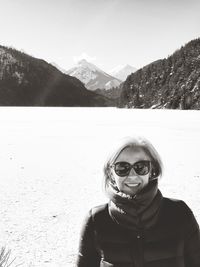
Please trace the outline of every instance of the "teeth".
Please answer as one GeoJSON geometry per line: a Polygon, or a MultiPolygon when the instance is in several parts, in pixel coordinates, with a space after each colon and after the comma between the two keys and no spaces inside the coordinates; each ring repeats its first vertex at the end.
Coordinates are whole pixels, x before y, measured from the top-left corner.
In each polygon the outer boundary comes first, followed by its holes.
{"type": "Polygon", "coordinates": [[[135,187],[139,185],[139,183],[136,184],[136,183],[132,184],[128,184],[126,185],[135,187]]]}

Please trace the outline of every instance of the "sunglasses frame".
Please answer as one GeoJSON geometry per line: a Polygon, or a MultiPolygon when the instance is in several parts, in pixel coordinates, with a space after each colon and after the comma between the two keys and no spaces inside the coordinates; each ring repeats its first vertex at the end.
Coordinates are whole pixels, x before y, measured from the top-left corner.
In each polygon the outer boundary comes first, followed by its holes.
{"type": "Polygon", "coordinates": [[[124,161],[120,161],[115,163],[110,166],[113,167],[116,174],[117,175],[120,177],[125,177],[129,175],[131,170],[133,169],[131,168],[133,168],[136,174],[140,176],[144,176],[150,173],[151,169],[151,161],[149,160],[140,160],[136,162],[132,164],[131,164],[128,162],[124,161]],[[141,162],[143,162],[147,163],[148,161],[148,172],[145,174],[138,174],[134,167],[136,163],[137,164],[141,162]],[[124,163],[129,164],[129,169],[127,173],[123,175],[120,175],[117,173],[115,167],[116,169],[116,164],[120,164],[118,163],[124,163]]]}

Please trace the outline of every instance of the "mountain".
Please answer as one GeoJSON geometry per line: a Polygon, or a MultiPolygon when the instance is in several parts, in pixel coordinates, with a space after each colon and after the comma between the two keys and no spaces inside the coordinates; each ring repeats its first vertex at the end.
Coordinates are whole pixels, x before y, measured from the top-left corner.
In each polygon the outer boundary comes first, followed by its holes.
{"type": "Polygon", "coordinates": [[[57,68],[59,71],[65,74],[66,70],[58,65],[58,64],[54,62],[50,62],[50,64],[57,68]]]}
{"type": "Polygon", "coordinates": [[[56,68],[42,59],[38,59],[11,48],[0,46],[0,105],[3,106],[111,106],[113,105],[112,101],[86,89],[82,82],[75,78],[68,75],[64,74],[56,68]]]}
{"type": "Polygon", "coordinates": [[[121,80],[117,79],[114,77],[108,74],[93,64],[89,62],[84,59],[83,59],[78,62],[76,66],[65,72],[69,75],[75,77],[81,81],[82,81],[86,88],[92,91],[96,90],[97,89],[110,89],[110,88],[119,86],[121,82],[121,80]]]}
{"type": "Polygon", "coordinates": [[[130,75],[130,74],[135,72],[137,69],[127,64],[128,65],[120,65],[116,67],[110,71],[108,73],[112,76],[113,76],[122,81],[125,81],[128,75],[130,75]]]}
{"type": "Polygon", "coordinates": [[[138,108],[157,108],[180,109],[200,109],[200,38],[198,38],[189,42],[167,58],[158,60],[144,67],[127,77],[126,81],[123,84],[122,92],[120,96],[119,107],[138,108]]]}
{"type": "Polygon", "coordinates": [[[97,92],[96,93],[105,97],[112,100],[113,101],[113,105],[117,107],[118,105],[119,107],[120,101],[120,96],[122,92],[123,82],[117,87],[113,87],[109,89],[105,90],[107,89],[97,89],[93,92],[97,92]]]}

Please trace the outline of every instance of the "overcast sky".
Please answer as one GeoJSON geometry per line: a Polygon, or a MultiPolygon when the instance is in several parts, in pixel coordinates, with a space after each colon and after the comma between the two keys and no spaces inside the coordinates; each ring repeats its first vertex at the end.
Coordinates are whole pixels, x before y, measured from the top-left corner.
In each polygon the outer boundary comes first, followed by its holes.
{"type": "Polygon", "coordinates": [[[166,57],[189,41],[200,36],[200,15],[199,17],[200,4],[200,0],[97,0],[5,0],[0,0],[1,13],[0,18],[0,44],[13,47],[23,51],[36,57],[42,58],[50,62],[55,62],[61,67],[67,69],[71,68],[74,64],[74,60],[83,57],[93,60],[93,63],[107,71],[121,64],[129,64],[137,68],[139,68],[155,60],[166,57]]]}

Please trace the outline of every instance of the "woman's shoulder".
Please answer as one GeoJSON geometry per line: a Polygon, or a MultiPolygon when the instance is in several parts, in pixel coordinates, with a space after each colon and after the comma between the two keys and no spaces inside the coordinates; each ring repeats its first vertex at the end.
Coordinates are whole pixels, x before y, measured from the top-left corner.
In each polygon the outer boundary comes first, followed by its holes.
{"type": "Polygon", "coordinates": [[[163,197],[163,200],[164,204],[170,207],[181,208],[190,210],[190,209],[186,203],[182,200],[180,199],[171,198],[163,197]]]}
{"type": "Polygon", "coordinates": [[[93,221],[95,217],[104,217],[107,213],[108,215],[108,203],[104,203],[106,204],[100,204],[102,205],[95,206],[88,211],[85,216],[85,221],[91,221],[91,222],[93,221]]]}
{"type": "Polygon", "coordinates": [[[107,208],[108,204],[101,204],[103,205],[99,205],[92,208],[86,214],[83,221],[82,232],[89,231],[87,230],[92,230],[94,227],[94,222],[96,221],[96,217],[99,217],[102,223],[106,216],[106,210],[108,210],[107,208]]]}
{"type": "Polygon", "coordinates": [[[104,212],[108,210],[108,203],[106,203],[96,206],[94,206],[94,207],[90,209],[90,213],[93,214],[98,214],[104,212]]]}
{"type": "Polygon", "coordinates": [[[183,210],[191,211],[191,210],[188,206],[183,200],[179,199],[171,198],[163,197],[163,201],[164,205],[170,208],[173,208],[183,210]]]}
{"type": "Polygon", "coordinates": [[[86,224],[88,224],[93,225],[94,223],[103,224],[107,221],[111,220],[110,219],[108,208],[108,203],[104,203],[106,204],[99,205],[94,207],[90,209],[86,216],[85,220],[86,224]]]}
{"type": "Polygon", "coordinates": [[[108,215],[108,203],[105,203],[94,207],[90,209],[89,213],[90,215],[93,219],[97,217],[100,218],[100,217],[104,217],[108,215]]]}
{"type": "Polygon", "coordinates": [[[171,218],[179,218],[179,220],[183,219],[184,221],[191,220],[194,216],[192,211],[188,205],[182,200],[179,199],[169,198],[164,197],[163,200],[163,205],[162,205],[165,215],[170,215],[171,218]]]}

